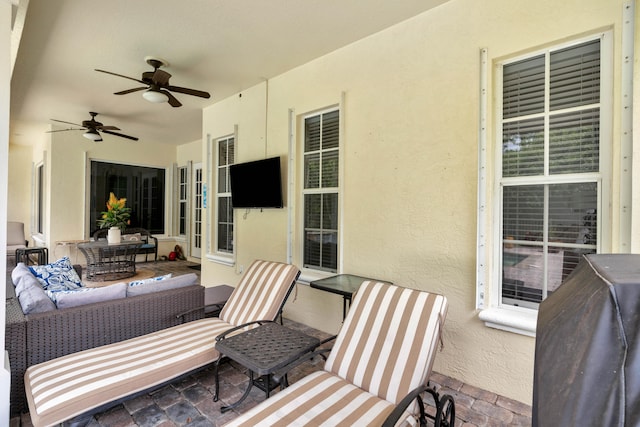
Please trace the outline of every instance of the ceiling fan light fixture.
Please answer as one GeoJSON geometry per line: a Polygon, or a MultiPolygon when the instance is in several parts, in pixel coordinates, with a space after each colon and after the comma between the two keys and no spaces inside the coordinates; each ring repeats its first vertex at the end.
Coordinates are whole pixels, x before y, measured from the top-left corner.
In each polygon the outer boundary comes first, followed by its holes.
{"type": "Polygon", "coordinates": [[[95,130],[91,129],[88,130],[88,131],[83,134],[83,137],[96,142],[102,141],[101,135],[95,130]]]}
{"type": "Polygon", "coordinates": [[[148,101],[154,103],[160,103],[167,102],[170,98],[165,94],[159,91],[158,91],[150,89],[142,93],[143,98],[148,101]]]}

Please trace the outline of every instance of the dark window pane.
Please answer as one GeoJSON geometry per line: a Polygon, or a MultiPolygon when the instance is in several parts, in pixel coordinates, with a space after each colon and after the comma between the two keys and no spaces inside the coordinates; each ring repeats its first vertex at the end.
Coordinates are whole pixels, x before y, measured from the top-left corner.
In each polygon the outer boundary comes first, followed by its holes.
{"type": "Polygon", "coordinates": [[[339,178],[339,154],[337,150],[331,150],[333,151],[324,152],[322,155],[322,188],[331,187],[337,187],[339,178]]]}
{"type": "Polygon", "coordinates": [[[226,168],[218,168],[218,192],[221,193],[225,193],[229,191],[228,188],[228,168],[224,167],[226,168]]]}
{"type": "Polygon", "coordinates": [[[593,109],[552,116],[550,120],[550,153],[549,166],[551,174],[597,172],[599,168],[599,109],[593,109]]]}
{"type": "Polygon", "coordinates": [[[338,193],[324,193],[322,199],[322,222],[324,230],[337,230],[338,226],[338,193]]]}
{"type": "Polygon", "coordinates": [[[544,121],[541,117],[535,119],[525,120],[503,124],[503,151],[502,155],[503,163],[503,177],[522,176],[541,175],[544,171],[544,121]]]}
{"type": "Polygon", "coordinates": [[[522,186],[514,187],[506,186],[503,192],[503,239],[508,240],[522,240],[542,242],[543,236],[544,189],[544,186],[522,186]]]}
{"type": "Polygon", "coordinates": [[[550,56],[550,105],[552,111],[572,107],[598,103],[600,99],[600,40],[595,40],[588,43],[552,52],[550,56]]]}
{"type": "Polygon", "coordinates": [[[305,145],[304,152],[317,151],[320,149],[320,141],[321,135],[320,128],[321,120],[320,116],[313,116],[305,119],[305,145]]]}
{"type": "Polygon", "coordinates": [[[544,111],[544,100],[545,60],[543,55],[503,66],[503,118],[509,118],[527,115],[544,111]]]}
{"type": "Polygon", "coordinates": [[[578,244],[595,245],[597,241],[597,183],[558,184],[549,186],[549,241],[568,244],[578,244]]]}
{"type": "Polygon", "coordinates": [[[322,123],[322,149],[326,149],[337,148],[339,145],[339,112],[336,110],[322,115],[323,122],[322,123]]]}
{"type": "Polygon", "coordinates": [[[321,225],[322,194],[308,194],[304,196],[305,210],[304,221],[304,225],[305,229],[314,228],[319,229],[321,225]]]}
{"type": "Polygon", "coordinates": [[[305,189],[314,188],[319,188],[320,184],[320,155],[316,153],[314,154],[306,154],[304,158],[305,158],[305,172],[304,187],[305,189]]]}

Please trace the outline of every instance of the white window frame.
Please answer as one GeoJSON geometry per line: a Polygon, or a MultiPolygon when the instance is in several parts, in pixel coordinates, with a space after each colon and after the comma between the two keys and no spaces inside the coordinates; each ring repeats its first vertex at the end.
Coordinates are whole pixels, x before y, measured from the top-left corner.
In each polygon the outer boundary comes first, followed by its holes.
{"type": "Polygon", "coordinates": [[[299,191],[300,199],[299,207],[300,212],[299,240],[300,244],[298,250],[299,264],[303,266],[302,269],[301,281],[306,282],[319,278],[331,276],[341,271],[342,261],[342,252],[341,248],[342,240],[342,199],[343,195],[342,186],[344,174],[343,165],[343,130],[344,122],[343,111],[339,104],[334,106],[304,114],[300,116],[301,129],[302,131],[299,143],[300,151],[299,161],[300,179],[299,191]],[[306,194],[317,194],[326,192],[336,192],[338,201],[338,212],[337,251],[336,272],[304,266],[304,255],[305,227],[304,223],[305,215],[304,199],[306,194]],[[305,171],[304,154],[305,156],[304,143],[305,121],[309,118],[328,113],[338,111],[339,123],[339,139],[337,151],[338,155],[338,183],[337,187],[322,187],[315,189],[304,189],[304,182],[305,171]]]}
{"type": "MultiPolygon", "coordinates": [[[[231,194],[230,190],[227,192],[219,192],[217,178],[221,169],[226,169],[227,177],[229,176],[229,169],[236,161],[235,156],[237,145],[237,140],[234,134],[215,139],[215,148],[216,152],[215,159],[215,171],[216,175],[214,217],[215,234],[214,245],[216,255],[221,257],[232,258],[236,251],[235,243],[231,243],[233,247],[232,251],[225,250],[221,250],[218,245],[218,232],[220,220],[219,217],[219,199],[225,197],[231,198],[231,194]],[[220,144],[230,142],[228,141],[233,140],[234,150],[234,158],[232,162],[221,166],[219,157],[220,149],[219,151],[220,144]]],[[[232,208],[231,217],[231,221],[233,228],[233,235],[232,240],[235,242],[236,225],[234,215],[234,211],[232,208]]]]}
{"type": "Polygon", "coordinates": [[[186,237],[189,232],[189,221],[190,217],[189,212],[189,193],[190,187],[189,183],[190,169],[190,165],[183,166],[178,166],[176,169],[177,192],[176,196],[177,200],[176,207],[176,226],[175,235],[182,237],[186,237]],[[184,232],[180,233],[181,210],[181,206],[184,206],[184,232]]]}
{"type": "MultiPolygon", "coordinates": [[[[613,35],[611,30],[555,45],[519,56],[509,58],[496,62],[494,72],[496,110],[494,116],[495,136],[493,146],[493,182],[488,182],[488,157],[485,152],[486,126],[487,102],[486,91],[488,86],[486,81],[481,81],[481,86],[485,96],[481,96],[481,118],[479,161],[478,224],[477,308],[481,309],[478,317],[484,321],[486,326],[529,336],[535,336],[538,309],[502,304],[500,280],[502,272],[501,258],[502,244],[502,179],[501,175],[502,147],[502,113],[501,109],[502,89],[502,67],[506,64],[587,42],[599,38],[601,42],[600,111],[600,145],[599,171],[596,178],[598,190],[598,237],[597,252],[605,251],[611,248],[612,219],[610,209],[612,196],[611,175],[613,92],[613,35]],[[485,305],[485,295],[490,297],[488,308],[485,305]],[[483,188],[488,188],[491,194],[487,195],[483,188]],[[490,227],[490,233],[485,233],[486,226],[490,227]]],[[[487,50],[482,50],[481,55],[482,66],[487,67],[487,50]]],[[[560,176],[547,183],[561,183],[565,177],[560,176]]],[[[541,184],[534,177],[530,183],[541,184]]]]}

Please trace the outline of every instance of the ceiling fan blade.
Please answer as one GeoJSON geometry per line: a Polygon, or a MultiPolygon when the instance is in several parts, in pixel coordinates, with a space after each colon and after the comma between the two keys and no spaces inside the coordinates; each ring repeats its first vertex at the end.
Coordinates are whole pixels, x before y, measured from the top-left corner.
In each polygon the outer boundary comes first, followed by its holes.
{"type": "Polygon", "coordinates": [[[163,70],[157,69],[153,74],[152,78],[152,82],[158,85],[159,86],[163,87],[168,84],[171,74],[163,70]]]}
{"type": "Polygon", "coordinates": [[[146,84],[145,82],[136,78],[134,78],[119,74],[104,70],[99,69],[95,69],[95,71],[96,71],[112,75],[124,78],[138,82],[142,84],[146,84]]]}
{"type": "Polygon", "coordinates": [[[76,128],[78,129],[72,128],[67,128],[69,129],[53,130],[44,132],[46,133],[50,133],[59,132],[70,131],[81,130],[85,131],[87,129],[83,128],[76,128]]]}
{"type": "Polygon", "coordinates": [[[114,131],[121,130],[117,127],[113,126],[106,126],[102,125],[104,126],[97,126],[96,129],[99,130],[105,131],[107,130],[114,131]]]}
{"type": "Polygon", "coordinates": [[[136,88],[125,90],[118,92],[113,93],[116,95],[122,95],[130,93],[147,89],[147,87],[139,87],[137,88],[136,88]]]}
{"type": "Polygon", "coordinates": [[[101,132],[108,134],[125,138],[136,141],[140,140],[139,139],[139,138],[123,134],[115,132],[108,130],[104,130],[101,132]]]}
{"type": "Polygon", "coordinates": [[[182,106],[182,105],[178,99],[172,94],[166,90],[160,90],[160,92],[165,94],[168,98],[168,103],[173,107],[178,107],[182,106]]]}
{"type": "Polygon", "coordinates": [[[80,127],[84,127],[82,125],[70,122],[53,119],[49,119],[56,122],[57,122],[71,125],[80,127]]]}
{"type": "Polygon", "coordinates": [[[174,86],[167,86],[166,89],[176,92],[185,94],[199,97],[208,99],[209,97],[210,99],[210,95],[208,92],[202,91],[186,88],[174,86]]]}

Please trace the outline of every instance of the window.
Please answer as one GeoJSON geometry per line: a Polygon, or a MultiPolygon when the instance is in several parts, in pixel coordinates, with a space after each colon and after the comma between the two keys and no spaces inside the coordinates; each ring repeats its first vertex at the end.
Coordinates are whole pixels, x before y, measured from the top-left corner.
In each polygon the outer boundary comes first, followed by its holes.
{"type": "Polygon", "coordinates": [[[90,206],[90,220],[89,229],[92,235],[97,228],[96,221],[106,208],[105,204],[111,191],[119,198],[127,198],[126,206],[131,208],[130,227],[143,227],[153,234],[165,234],[165,169],[91,161],[90,206]]]}
{"type": "Polygon", "coordinates": [[[575,267],[583,254],[596,252],[599,248],[603,199],[608,189],[603,186],[603,151],[609,148],[600,140],[604,117],[610,116],[602,109],[609,106],[609,94],[603,95],[603,76],[611,74],[602,70],[611,62],[605,59],[601,38],[550,49],[528,57],[501,64],[502,78],[501,108],[498,128],[500,149],[498,180],[500,211],[500,221],[497,239],[500,243],[500,249],[496,256],[499,260],[500,282],[500,304],[536,308],[540,302],[557,289],[575,267]]]}
{"type": "Polygon", "coordinates": [[[218,151],[217,168],[217,218],[216,222],[217,226],[217,251],[220,252],[232,254],[234,249],[233,245],[234,227],[234,220],[233,211],[231,203],[231,194],[229,178],[229,172],[230,166],[234,164],[235,159],[234,155],[235,151],[235,137],[230,137],[217,140],[218,151]]]}
{"type": "Polygon", "coordinates": [[[303,214],[304,222],[303,265],[307,268],[333,272],[337,272],[338,251],[339,167],[339,109],[326,112],[306,117],[304,121],[304,145],[303,214]]]}
{"type": "Polygon", "coordinates": [[[200,252],[202,245],[202,237],[203,229],[202,212],[204,204],[204,191],[203,176],[201,164],[199,164],[194,166],[194,184],[194,192],[193,197],[194,201],[193,222],[191,255],[198,258],[200,257],[200,252]]]}
{"type": "Polygon", "coordinates": [[[35,202],[36,206],[35,213],[36,211],[35,226],[33,231],[36,233],[44,233],[44,225],[45,203],[45,187],[44,164],[40,164],[36,166],[36,198],[35,202]]]}
{"type": "Polygon", "coordinates": [[[184,236],[186,234],[188,215],[188,167],[180,167],[178,170],[178,235],[184,236]]]}

